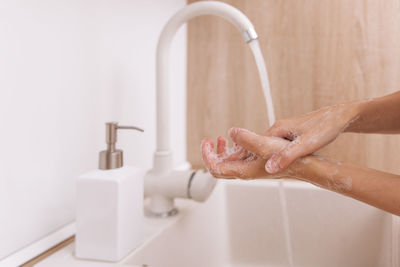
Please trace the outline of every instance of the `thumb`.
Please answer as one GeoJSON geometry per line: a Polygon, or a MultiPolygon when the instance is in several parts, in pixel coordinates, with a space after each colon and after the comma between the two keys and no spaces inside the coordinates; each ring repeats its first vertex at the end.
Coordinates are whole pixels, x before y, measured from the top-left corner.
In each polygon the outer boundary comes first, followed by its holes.
{"type": "Polygon", "coordinates": [[[230,128],[229,134],[233,142],[247,150],[256,154],[262,157],[269,158],[273,151],[277,151],[284,147],[288,142],[283,139],[274,137],[269,137],[258,135],[245,129],[237,128],[230,128]]]}
{"type": "Polygon", "coordinates": [[[296,160],[301,157],[309,154],[314,151],[311,146],[309,146],[305,143],[303,141],[304,138],[300,137],[295,140],[291,142],[284,148],[270,157],[268,161],[266,162],[265,167],[266,171],[271,174],[279,173],[288,167],[292,163],[296,160]]]}
{"type": "Polygon", "coordinates": [[[229,130],[229,134],[233,142],[247,150],[255,153],[260,152],[258,144],[263,142],[263,137],[247,130],[246,129],[236,128],[232,128],[229,130]]]}

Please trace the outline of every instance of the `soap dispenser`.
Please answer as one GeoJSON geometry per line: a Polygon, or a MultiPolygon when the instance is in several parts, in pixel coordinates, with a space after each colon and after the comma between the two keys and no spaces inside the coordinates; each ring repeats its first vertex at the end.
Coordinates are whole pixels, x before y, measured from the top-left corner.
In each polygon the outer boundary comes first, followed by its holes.
{"type": "Polygon", "coordinates": [[[139,168],[131,166],[123,166],[123,150],[116,149],[117,133],[118,129],[131,129],[143,132],[143,130],[139,128],[131,126],[120,126],[115,122],[106,123],[106,137],[107,149],[99,153],[99,169],[91,171],[82,175],[78,178],[77,187],[76,229],[75,248],[75,254],[77,258],[111,261],[118,261],[136,248],[141,242],[143,207],[143,179],[146,172],[139,168]]]}

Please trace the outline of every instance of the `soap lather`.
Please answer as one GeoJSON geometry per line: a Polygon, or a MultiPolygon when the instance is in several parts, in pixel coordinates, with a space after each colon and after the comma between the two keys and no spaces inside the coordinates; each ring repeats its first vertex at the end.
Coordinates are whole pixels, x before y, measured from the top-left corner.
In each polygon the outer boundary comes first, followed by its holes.
{"type": "Polygon", "coordinates": [[[121,129],[128,129],[137,130],[143,132],[140,128],[132,126],[121,126],[116,122],[108,122],[106,125],[106,137],[107,149],[99,153],[99,169],[93,170],[78,177],[77,190],[76,231],[75,254],[78,258],[97,260],[118,261],[127,255],[140,245],[142,241],[143,195],[143,179],[145,174],[145,170],[132,166],[124,166],[123,161],[123,150],[116,149],[117,135],[117,131],[121,129]]]}

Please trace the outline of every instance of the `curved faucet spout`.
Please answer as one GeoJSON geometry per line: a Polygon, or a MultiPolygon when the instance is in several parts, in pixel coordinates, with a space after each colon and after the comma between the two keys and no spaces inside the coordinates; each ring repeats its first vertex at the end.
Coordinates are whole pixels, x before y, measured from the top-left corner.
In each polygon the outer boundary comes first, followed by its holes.
{"type": "Polygon", "coordinates": [[[157,51],[156,73],[157,115],[157,147],[154,157],[153,169],[148,174],[145,179],[145,192],[150,198],[150,204],[147,214],[160,217],[165,216],[169,216],[176,213],[173,203],[175,197],[181,197],[190,198],[199,201],[204,201],[211,193],[217,181],[209,174],[197,172],[185,171],[172,172],[172,154],[170,144],[170,116],[169,111],[170,105],[169,64],[170,48],[174,35],[182,24],[195,17],[202,15],[213,15],[221,17],[231,22],[242,34],[245,41],[249,43],[257,39],[257,34],[252,24],[246,16],[239,10],[225,3],[214,1],[203,1],[188,5],[176,13],[168,22],[163,29],[158,42],[157,51]]]}
{"type": "Polygon", "coordinates": [[[169,96],[170,92],[169,87],[169,76],[168,69],[169,65],[170,47],[173,38],[176,32],[182,24],[195,17],[202,15],[213,15],[221,17],[231,22],[242,34],[245,41],[250,42],[258,38],[257,34],[252,24],[246,16],[239,10],[225,3],[214,1],[204,1],[188,5],[176,13],[168,22],[163,29],[158,42],[157,51],[156,83],[157,89],[157,148],[155,156],[155,162],[156,168],[163,169],[171,164],[170,159],[171,150],[170,145],[170,131],[169,96]]]}

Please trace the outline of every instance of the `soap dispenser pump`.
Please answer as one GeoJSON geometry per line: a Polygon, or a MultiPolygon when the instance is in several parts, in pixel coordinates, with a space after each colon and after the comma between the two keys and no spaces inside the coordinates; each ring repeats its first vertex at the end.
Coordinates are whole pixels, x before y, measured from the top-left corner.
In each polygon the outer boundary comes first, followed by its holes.
{"type": "Polygon", "coordinates": [[[106,139],[107,149],[99,153],[99,169],[91,171],[80,176],[77,183],[76,235],[75,244],[75,254],[77,258],[112,261],[118,261],[136,248],[141,242],[143,210],[143,179],[146,171],[132,166],[124,166],[123,161],[123,150],[116,149],[117,135],[118,129],[131,129],[143,132],[142,129],[132,126],[121,126],[116,122],[108,122],[106,125],[106,139]]]}
{"type": "Polygon", "coordinates": [[[106,125],[106,139],[107,149],[99,153],[99,169],[104,170],[114,169],[119,168],[123,166],[123,151],[119,149],[116,149],[117,135],[117,129],[130,129],[140,131],[142,132],[145,131],[140,128],[133,126],[119,126],[117,122],[107,122],[106,125]]]}

